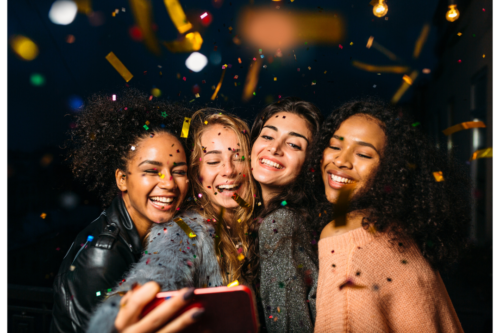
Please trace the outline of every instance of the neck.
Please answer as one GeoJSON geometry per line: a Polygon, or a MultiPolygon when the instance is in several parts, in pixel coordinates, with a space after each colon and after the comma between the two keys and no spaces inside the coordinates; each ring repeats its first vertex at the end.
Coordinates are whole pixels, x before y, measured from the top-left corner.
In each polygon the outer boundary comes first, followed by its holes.
{"type": "Polygon", "coordinates": [[[346,214],[346,215],[331,221],[328,225],[324,227],[320,236],[320,239],[332,236],[338,236],[345,233],[363,226],[362,225],[363,217],[367,216],[367,212],[362,210],[358,210],[346,214]]]}
{"type": "Polygon", "coordinates": [[[268,186],[264,184],[260,184],[261,186],[262,199],[263,201],[264,207],[267,207],[269,203],[271,200],[282,192],[282,188],[278,187],[268,186]]]}
{"type": "Polygon", "coordinates": [[[153,223],[144,217],[135,210],[130,203],[130,199],[127,192],[122,192],[122,198],[125,204],[127,210],[135,226],[140,238],[142,242],[148,233],[152,224],[153,223]]]}

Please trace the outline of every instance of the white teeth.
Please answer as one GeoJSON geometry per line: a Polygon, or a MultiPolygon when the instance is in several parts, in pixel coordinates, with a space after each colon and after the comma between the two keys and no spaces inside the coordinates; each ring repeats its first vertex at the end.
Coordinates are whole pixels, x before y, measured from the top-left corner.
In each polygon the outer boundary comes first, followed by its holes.
{"type": "Polygon", "coordinates": [[[266,159],[261,159],[261,163],[271,166],[278,169],[281,169],[284,168],[280,165],[276,163],[266,159]]]}
{"type": "Polygon", "coordinates": [[[341,177],[331,174],[330,176],[332,180],[334,180],[336,182],[348,184],[353,183],[353,181],[349,179],[341,177]]]}
{"type": "Polygon", "coordinates": [[[231,185],[224,185],[216,186],[220,189],[232,189],[240,186],[240,184],[233,184],[231,185]]]}
{"type": "Polygon", "coordinates": [[[152,197],[151,198],[153,201],[157,201],[167,203],[173,202],[174,198],[172,197],[152,197]]]}

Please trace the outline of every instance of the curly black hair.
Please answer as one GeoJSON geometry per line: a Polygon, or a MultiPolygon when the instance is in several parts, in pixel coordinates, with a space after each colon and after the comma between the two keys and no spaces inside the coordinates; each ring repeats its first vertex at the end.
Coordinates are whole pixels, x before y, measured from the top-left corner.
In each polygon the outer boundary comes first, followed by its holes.
{"type": "MultiPolygon", "coordinates": [[[[416,128],[395,108],[373,98],[347,102],[332,112],[323,124],[320,137],[315,147],[310,167],[320,170],[320,162],[324,150],[328,145],[331,138],[342,122],[354,115],[361,114],[377,119],[386,136],[386,141],[378,168],[374,172],[369,183],[355,194],[350,203],[349,211],[364,209],[369,213],[363,220],[363,228],[369,228],[372,224],[378,232],[388,232],[394,241],[408,237],[414,240],[428,261],[434,269],[447,269],[451,263],[455,262],[466,245],[467,226],[471,218],[471,191],[470,180],[465,172],[453,158],[435,148],[427,138],[416,128]],[[444,181],[438,183],[432,173],[442,171],[444,181]]],[[[317,191],[325,191],[320,172],[315,172],[315,187],[317,191]]],[[[323,195],[320,207],[331,206],[323,195]]]]}
{"type": "MultiPolygon", "coordinates": [[[[284,188],[281,193],[272,198],[266,206],[255,207],[256,217],[249,225],[250,244],[249,249],[250,256],[244,263],[244,267],[250,266],[248,270],[241,273],[248,281],[252,281],[258,278],[259,270],[259,254],[258,229],[261,224],[260,219],[281,208],[288,209],[298,214],[303,218],[302,221],[307,230],[314,232],[318,229],[313,227],[314,220],[311,214],[311,208],[316,205],[318,192],[313,190],[312,184],[314,180],[311,171],[306,162],[305,162],[296,180],[284,188]],[[283,201],[287,202],[286,206],[281,206],[283,201]]],[[[320,111],[314,104],[302,100],[296,97],[287,97],[269,105],[258,114],[253,124],[250,134],[250,138],[252,147],[259,136],[265,123],[275,114],[279,112],[287,112],[295,114],[305,119],[311,133],[313,137],[307,151],[305,160],[307,161],[313,156],[311,147],[314,147],[320,131],[321,125],[323,121],[323,116],[320,111]]],[[[294,235],[294,241],[298,241],[299,235],[294,235]]]]}
{"type": "Polygon", "coordinates": [[[191,110],[179,104],[174,104],[159,100],[135,89],[126,89],[116,95],[116,101],[112,101],[112,96],[108,94],[93,94],[86,102],[82,111],[74,115],[76,126],[69,133],[70,137],[67,142],[68,156],[74,176],[85,184],[90,191],[97,191],[104,207],[108,206],[119,191],[116,185],[115,170],[120,169],[126,171],[127,167],[127,160],[132,157],[134,152],[132,148],[139,140],[154,133],[167,132],[178,138],[185,150],[188,159],[190,150],[186,146],[186,140],[180,138],[181,131],[185,117],[190,117],[191,110]]]}

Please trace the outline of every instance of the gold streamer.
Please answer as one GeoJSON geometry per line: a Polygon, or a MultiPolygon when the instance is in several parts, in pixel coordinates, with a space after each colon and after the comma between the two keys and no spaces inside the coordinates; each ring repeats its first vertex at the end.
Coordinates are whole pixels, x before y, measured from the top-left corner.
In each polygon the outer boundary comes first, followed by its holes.
{"type": "Polygon", "coordinates": [[[450,127],[442,131],[446,136],[448,136],[459,131],[474,128],[484,128],[487,126],[481,121],[471,121],[469,122],[464,122],[450,127]]]}
{"type": "Polygon", "coordinates": [[[191,29],[192,27],[191,23],[188,21],[186,16],[178,0],[163,0],[172,21],[180,33],[183,34],[191,29]]]}
{"type": "Polygon", "coordinates": [[[245,102],[249,101],[252,97],[258,82],[259,75],[260,69],[261,69],[263,60],[260,56],[257,56],[255,61],[254,62],[251,66],[247,75],[244,86],[242,99],[245,102]]]}
{"type": "Polygon", "coordinates": [[[77,6],[78,10],[78,12],[88,15],[89,14],[92,12],[91,0],[74,0],[77,6]]]}
{"type": "MultiPolygon", "coordinates": [[[[393,97],[391,101],[394,104],[396,104],[401,98],[411,85],[404,81],[400,88],[398,90],[393,97]]],[[[418,76],[418,71],[414,70],[411,74],[410,76],[411,82],[414,82],[415,80],[418,76]]]]}
{"type": "Polygon", "coordinates": [[[419,57],[421,51],[427,39],[428,35],[430,31],[430,26],[429,24],[425,24],[422,29],[421,33],[415,44],[414,52],[413,56],[415,59],[419,57]]]}
{"type": "Polygon", "coordinates": [[[238,204],[240,206],[245,208],[249,208],[250,206],[249,204],[236,193],[234,193],[232,197],[238,204]]]}
{"type": "Polygon", "coordinates": [[[130,0],[130,5],[136,22],[143,35],[144,43],[149,50],[154,54],[158,56],[161,55],[161,50],[158,41],[154,32],[152,29],[152,21],[153,13],[151,4],[150,0],[130,0]]]}
{"type": "Polygon", "coordinates": [[[193,233],[192,229],[184,222],[182,218],[179,217],[179,218],[174,219],[174,223],[175,221],[179,227],[184,231],[189,238],[195,238],[197,235],[193,233]]]}
{"type": "Polygon", "coordinates": [[[232,282],[227,285],[227,287],[235,287],[239,285],[239,281],[237,280],[236,280],[232,282]]]}
{"type": "Polygon", "coordinates": [[[200,50],[203,43],[203,40],[199,32],[193,32],[186,34],[182,40],[178,40],[169,42],[163,41],[163,45],[172,53],[185,52],[191,52],[200,50]]]}
{"type": "Polygon", "coordinates": [[[402,74],[406,73],[410,71],[410,68],[405,66],[379,66],[367,64],[356,60],[352,60],[352,65],[360,69],[370,72],[382,72],[391,73],[402,74]]]}
{"type": "Polygon", "coordinates": [[[492,147],[489,147],[489,148],[478,150],[475,152],[473,154],[470,159],[470,161],[475,160],[481,158],[493,158],[492,147]]]}
{"type": "Polygon", "coordinates": [[[223,80],[227,67],[225,68],[224,68],[219,82],[211,98],[211,100],[214,100],[216,98],[217,94],[219,91],[221,87],[223,80]]]}
{"type": "Polygon", "coordinates": [[[182,130],[180,137],[183,138],[187,138],[188,136],[190,126],[191,118],[189,118],[185,117],[184,120],[182,130]]]}
{"type": "Polygon", "coordinates": [[[113,52],[110,52],[106,57],[107,60],[124,79],[127,83],[128,82],[134,77],[131,73],[124,65],[116,56],[113,52]]]}

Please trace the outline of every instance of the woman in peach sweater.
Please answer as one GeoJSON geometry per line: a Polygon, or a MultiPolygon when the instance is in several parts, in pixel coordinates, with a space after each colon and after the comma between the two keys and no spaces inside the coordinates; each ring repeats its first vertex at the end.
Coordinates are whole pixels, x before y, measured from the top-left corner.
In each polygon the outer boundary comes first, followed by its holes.
{"type": "Polygon", "coordinates": [[[315,332],[464,332],[442,281],[439,271],[454,261],[465,244],[466,230],[470,214],[468,178],[441,152],[434,148],[422,134],[393,109],[377,101],[363,100],[345,104],[331,114],[323,125],[320,141],[316,148],[317,161],[311,168],[317,170],[318,183],[322,179],[328,205],[334,204],[334,219],[323,228],[319,243],[319,273],[315,332]]]}

